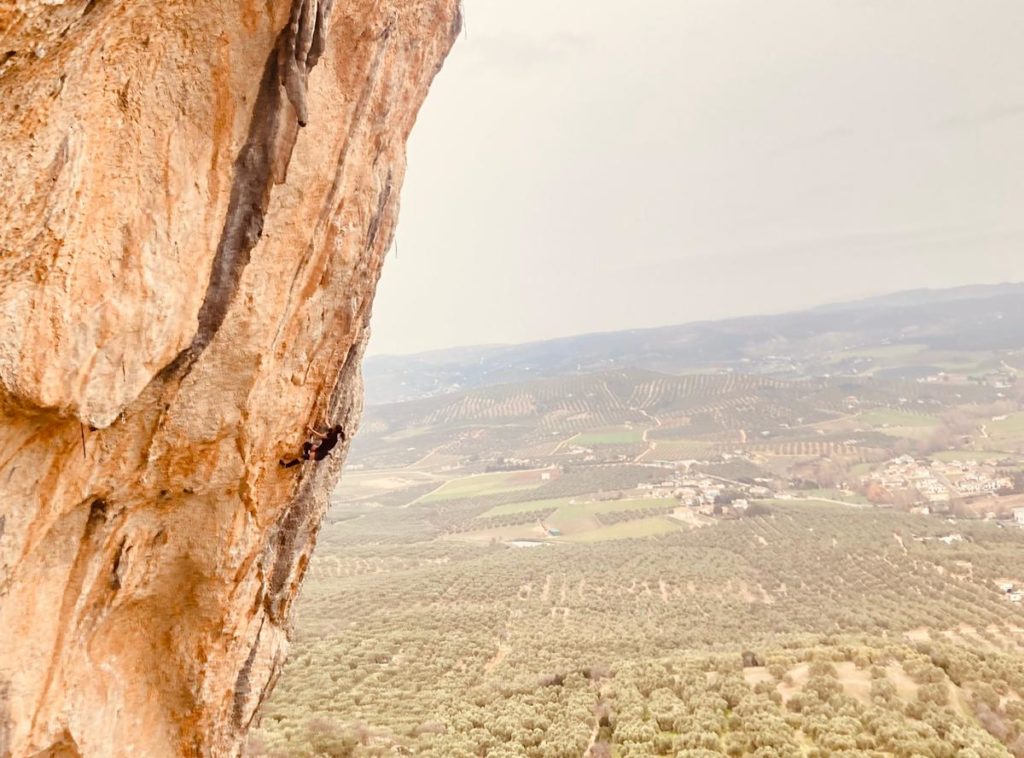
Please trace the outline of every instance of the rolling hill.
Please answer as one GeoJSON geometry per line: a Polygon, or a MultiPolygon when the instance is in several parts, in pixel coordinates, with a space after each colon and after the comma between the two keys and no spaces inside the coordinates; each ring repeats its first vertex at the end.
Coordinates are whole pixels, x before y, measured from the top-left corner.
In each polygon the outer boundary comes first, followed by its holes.
{"type": "Polygon", "coordinates": [[[1001,359],[995,352],[1018,350],[1024,343],[1024,283],[937,290],[918,290],[784,314],[746,317],[655,328],[583,335],[525,344],[464,347],[406,356],[371,356],[365,363],[367,401],[370,405],[417,399],[464,390],[548,378],[590,374],[614,369],[633,368],[672,374],[722,369],[781,378],[807,377],[884,371],[895,377],[917,377],[949,368],[951,359],[962,368],[979,371],[998,370],[1001,359]]]}
{"type": "MultiPolygon", "coordinates": [[[[664,453],[677,441],[734,447],[740,444],[823,441],[844,442],[853,436],[869,447],[880,446],[878,433],[851,432],[857,424],[838,426],[828,434],[828,424],[874,409],[908,408],[911,414],[941,413],[957,404],[994,402],[999,391],[984,385],[927,383],[894,378],[854,377],[775,378],[767,375],[732,372],[675,376],[643,369],[630,368],[484,387],[366,408],[363,425],[353,444],[351,462],[369,465],[408,465],[431,453],[449,455],[462,460],[481,454],[543,458],[568,441],[634,456],[649,446],[648,440],[661,441],[664,453]]],[[[864,426],[871,428],[887,423],[885,419],[864,426]]]]}

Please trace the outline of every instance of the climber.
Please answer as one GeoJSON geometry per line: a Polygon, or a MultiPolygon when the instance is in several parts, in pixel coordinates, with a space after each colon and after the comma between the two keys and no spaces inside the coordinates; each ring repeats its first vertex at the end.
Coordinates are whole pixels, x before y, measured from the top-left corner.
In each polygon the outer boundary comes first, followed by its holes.
{"type": "Polygon", "coordinates": [[[333,448],[337,445],[339,441],[344,441],[346,438],[342,425],[338,424],[328,429],[325,434],[321,434],[312,429],[310,429],[321,441],[316,447],[314,451],[314,461],[320,461],[327,457],[333,448]]]}
{"type": "Polygon", "coordinates": [[[301,452],[299,456],[290,460],[281,459],[278,464],[286,469],[297,465],[306,460],[321,461],[327,457],[339,441],[344,441],[346,437],[342,426],[338,424],[328,429],[326,433],[321,433],[312,428],[307,426],[307,429],[317,440],[308,440],[303,443],[301,452]]]}

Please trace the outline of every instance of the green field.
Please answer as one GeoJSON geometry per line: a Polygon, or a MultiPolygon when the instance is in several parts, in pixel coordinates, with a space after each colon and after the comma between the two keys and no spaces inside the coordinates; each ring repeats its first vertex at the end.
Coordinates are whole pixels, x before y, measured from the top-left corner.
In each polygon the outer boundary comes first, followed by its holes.
{"type": "Polygon", "coordinates": [[[553,508],[557,509],[555,516],[563,516],[570,519],[582,516],[663,506],[676,503],[672,498],[654,498],[650,499],[632,498],[594,502],[570,502],[579,498],[566,498],[536,500],[513,503],[496,506],[481,514],[481,518],[513,514],[553,508]]]}
{"type": "Polygon", "coordinates": [[[613,427],[581,433],[572,439],[573,443],[584,446],[605,445],[615,445],[634,444],[643,441],[644,428],[613,427]]]}
{"type": "Polygon", "coordinates": [[[820,490],[809,490],[802,493],[809,497],[814,498],[823,498],[856,504],[869,504],[867,497],[853,493],[830,489],[822,489],[820,490]]]}
{"type": "MultiPolygon", "coordinates": [[[[832,501],[819,499],[812,497],[807,498],[791,499],[761,499],[753,501],[759,504],[771,506],[793,507],[806,506],[817,506],[831,508],[843,507],[832,501]]],[[[863,504],[849,499],[850,506],[859,506],[863,504]]]]}
{"type": "Polygon", "coordinates": [[[540,471],[515,471],[476,475],[453,480],[446,483],[436,490],[423,498],[420,502],[434,502],[444,500],[462,499],[490,494],[531,489],[541,486],[540,471]]]}
{"type": "Polygon", "coordinates": [[[873,427],[894,428],[913,428],[934,427],[939,425],[939,419],[931,415],[891,409],[879,409],[862,413],[857,417],[860,421],[873,427]]]}
{"type": "Polygon", "coordinates": [[[944,461],[974,461],[999,460],[1009,457],[1016,457],[1011,453],[989,450],[948,450],[932,453],[931,457],[937,460],[944,461]]]}
{"type": "Polygon", "coordinates": [[[713,446],[709,443],[693,440],[657,440],[655,449],[646,458],[653,460],[662,460],[671,461],[706,458],[713,451],[713,446]]]}
{"type": "Polygon", "coordinates": [[[639,536],[643,535],[629,533],[629,525],[623,524],[608,527],[602,526],[596,518],[599,514],[617,513],[631,511],[641,511],[646,509],[672,507],[677,504],[673,498],[630,498],[590,502],[571,502],[577,498],[561,498],[520,502],[496,506],[481,514],[480,518],[491,518],[553,509],[557,510],[545,519],[545,523],[560,530],[565,537],[580,538],[593,532],[601,532],[602,536],[595,538],[601,540],[617,538],[615,529],[627,528],[622,537],[639,536]]]}
{"type": "Polygon", "coordinates": [[[900,344],[898,345],[882,345],[851,349],[835,353],[832,362],[838,362],[843,359],[852,358],[865,358],[877,361],[874,370],[890,367],[898,367],[927,366],[933,369],[951,372],[972,372],[998,368],[999,364],[990,353],[978,351],[959,351],[955,352],[930,350],[925,344],[900,344]]]}
{"type": "Polygon", "coordinates": [[[876,468],[877,464],[870,462],[863,462],[855,465],[851,467],[850,472],[851,476],[859,478],[867,475],[876,468]]]}
{"type": "Polygon", "coordinates": [[[995,421],[987,426],[988,432],[993,438],[1000,439],[1014,439],[1024,437],[1024,412],[1010,414],[1006,419],[995,421]]]}
{"type": "Polygon", "coordinates": [[[588,543],[635,538],[649,537],[672,532],[679,530],[683,526],[677,521],[666,517],[657,516],[633,521],[629,521],[586,531],[580,534],[566,537],[569,542],[588,543]]]}
{"type": "Polygon", "coordinates": [[[560,507],[556,515],[561,515],[571,518],[576,516],[618,512],[670,505],[674,505],[676,501],[671,498],[623,498],[625,499],[610,500],[595,502],[587,502],[567,503],[560,507]]]}
{"type": "Polygon", "coordinates": [[[505,504],[493,507],[480,515],[480,518],[488,518],[498,516],[522,513],[553,508],[557,508],[568,503],[570,498],[553,498],[555,499],[534,500],[505,504]]]}
{"type": "Polygon", "coordinates": [[[999,361],[993,358],[992,354],[981,352],[962,351],[964,352],[936,352],[928,354],[927,359],[928,365],[934,366],[943,370],[953,372],[976,372],[988,369],[995,370],[999,368],[999,361]]]}
{"type": "Polygon", "coordinates": [[[907,358],[924,351],[927,346],[922,344],[899,344],[895,345],[881,345],[850,349],[837,353],[837,357],[856,357],[882,360],[898,358],[907,358]]]}

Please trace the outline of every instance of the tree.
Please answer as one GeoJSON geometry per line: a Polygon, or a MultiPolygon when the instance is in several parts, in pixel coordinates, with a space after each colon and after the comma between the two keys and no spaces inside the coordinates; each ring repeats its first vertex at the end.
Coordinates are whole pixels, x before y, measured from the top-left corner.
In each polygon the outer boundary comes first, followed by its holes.
{"type": "Polygon", "coordinates": [[[347,758],[354,755],[358,740],[354,734],[348,733],[335,723],[324,718],[315,718],[307,722],[306,729],[308,743],[316,755],[322,755],[331,758],[347,758]]]}

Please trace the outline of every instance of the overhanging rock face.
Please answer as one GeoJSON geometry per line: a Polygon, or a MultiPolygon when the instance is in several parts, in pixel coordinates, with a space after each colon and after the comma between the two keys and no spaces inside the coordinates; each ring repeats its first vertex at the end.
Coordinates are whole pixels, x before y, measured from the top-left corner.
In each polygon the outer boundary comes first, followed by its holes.
{"type": "Polygon", "coordinates": [[[351,437],[361,409],[360,363],[375,287],[396,220],[406,139],[426,92],[459,30],[459,0],[23,0],[0,3],[0,756],[234,756],[286,654],[289,616],[344,450],[323,463],[283,469],[276,462],[300,448],[311,427],[342,423],[351,437]]]}

